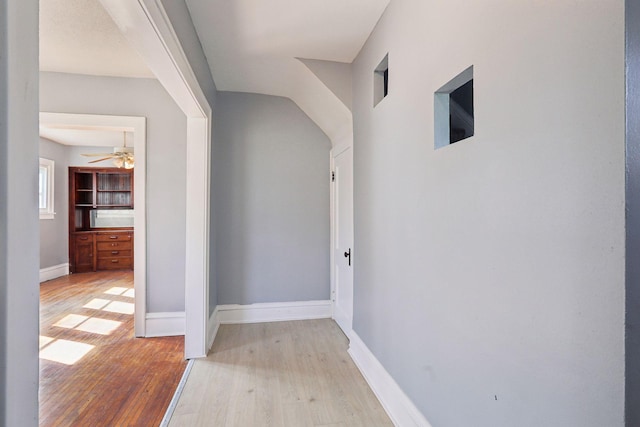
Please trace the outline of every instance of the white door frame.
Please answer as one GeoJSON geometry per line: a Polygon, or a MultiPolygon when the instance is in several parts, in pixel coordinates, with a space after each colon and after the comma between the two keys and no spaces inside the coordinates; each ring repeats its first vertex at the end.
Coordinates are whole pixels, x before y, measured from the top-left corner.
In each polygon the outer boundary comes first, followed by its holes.
{"type": "Polygon", "coordinates": [[[135,336],[145,336],[146,298],[146,180],[146,117],[61,113],[40,112],[39,119],[40,125],[57,128],[71,129],[129,131],[134,133],[135,172],[134,177],[134,225],[135,229],[134,250],[134,286],[135,292],[134,307],[134,330],[135,336]]]}
{"type": "MultiPolygon", "coordinates": [[[[335,244],[336,235],[335,190],[336,182],[332,179],[330,190],[330,269],[332,318],[335,318],[336,286],[336,273],[335,244]]],[[[335,171],[335,158],[348,149],[353,150],[352,140],[349,140],[333,147],[330,152],[330,173],[332,177],[335,171]]],[[[353,325],[351,323],[349,331],[343,331],[347,336],[350,339],[351,332],[353,325]]],[[[353,251],[354,241],[353,243],[354,237],[352,235],[352,245],[351,250],[353,251]]],[[[352,305],[351,314],[353,320],[353,307],[352,305]]],[[[351,264],[353,267],[353,259],[351,259],[351,264]]]]}
{"type": "Polygon", "coordinates": [[[207,352],[209,303],[209,189],[212,110],[200,86],[160,0],[99,0],[123,34],[143,58],[150,69],[187,117],[187,140],[186,225],[185,300],[185,358],[205,357],[207,352]]]}

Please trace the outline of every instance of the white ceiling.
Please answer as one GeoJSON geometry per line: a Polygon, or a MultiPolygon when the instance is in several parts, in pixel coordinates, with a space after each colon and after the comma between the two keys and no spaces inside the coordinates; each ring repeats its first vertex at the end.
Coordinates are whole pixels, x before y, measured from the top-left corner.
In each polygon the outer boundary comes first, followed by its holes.
{"type": "Polygon", "coordinates": [[[139,77],[150,78],[154,77],[137,53],[130,46],[109,15],[97,0],[39,0],[40,14],[40,70],[104,76],[139,77]]]}
{"type": "Polygon", "coordinates": [[[253,81],[255,75],[264,75],[257,80],[265,80],[269,77],[278,78],[270,75],[270,69],[266,65],[296,58],[317,59],[351,63],[368,37],[390,0],[273,0],[269,1],[255,0],[186,0],[187,4],[219,89],[224,90],[236,90],[253,85],[261,86],[260,82],[253,81]]]}
{"type": "Polygon", "coordinates": [[[186,0],[217,86],[219,90],[250,92],[289,97],[318,124],[334,142],[351,129],[351,114],[348,108],[303,64],[295,58],[315,59],[351,63],[371,32],[390,0],[233,0],[186,0]]]}
{"type": "MultiPolygon", "coordinates": [[[[125,143],[124,131],[117,129],[110,129],[86,127],[78,127],[54,125],[40,124],[40,136],[50,140],[64,145],[73,146],[90,146],[113,147],[122,147],[125,143]]],[[[133,132],[126,132],[126,147],[132,147],[134,146],[133,132]]]]}
{"type": "MultiPolygon", "coordinates": [[[[154,77],[136,51],[132,49],[127,41],[98,0],[39,0],[40,14],[40,70],[93,75],[150,78],[154,77]]],[[[123,129],[104,129],[48,124],[40,124],[40,136],[63,145],[80,146],[121,147],[123,143],[123,129]]],[[[127,132],[127,146],[133,147],[133,132],[127,132]]]]}
{"type": "MultiPolygon", "coordinates": [[[[315,59],[348,63],[352,62],[371,32],[390,0],[200,0],[186,0],[218,90],[259,93],[291,98],[335,142],[345,137],[352,128],[351,112],[347,106],[297,58],[315,59]]],[[[40,0],[40,70],[96,75],[138,77],[154,77],[117,28],[98,0],[40,0]]]]}

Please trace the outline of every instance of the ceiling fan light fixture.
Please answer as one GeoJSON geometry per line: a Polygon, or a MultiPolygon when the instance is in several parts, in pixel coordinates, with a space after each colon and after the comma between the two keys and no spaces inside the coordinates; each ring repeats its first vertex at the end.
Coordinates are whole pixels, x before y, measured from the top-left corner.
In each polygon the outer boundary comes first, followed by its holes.
{"type": "Polygon", "coordinates": [[[83,153],[82,156],[95,157],[104,157],[100,159],[90,161],[89,163],[96,163],[111,159],[114,165],[118,168],[133,169],[134,167],[134,156],[133,147],[127,147],[126,134],[126,130],[123,133],[123,147],[114,147],[113,153],[83,153]]]}
{"type": "Polygon", "coordinates": [[[125,162],[123,158],[121,157],[116,157],[114,158],[113,159],[113,163],[117,168],[121,168],[123,167],[125,162]]]}
{"type": "Polygon", "coordinates": [[[134,159],[132,155],[129,155],[131,156],[128,156],[124,159],[123,164],[125,169],[133,169],[134,167],[134,159]]]}

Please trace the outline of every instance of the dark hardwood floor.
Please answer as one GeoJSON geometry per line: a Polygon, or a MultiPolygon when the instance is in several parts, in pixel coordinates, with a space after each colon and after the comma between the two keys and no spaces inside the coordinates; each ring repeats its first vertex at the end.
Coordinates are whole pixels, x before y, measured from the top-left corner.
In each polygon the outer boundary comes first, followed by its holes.
{"type": "Polygon", "coordinates": [[[133,273],[129,271],[73,274],[41,284],[40,391],[40,426],[159,426],[186,366],[183,337],[149,338],[133,338],[133,273]]]}

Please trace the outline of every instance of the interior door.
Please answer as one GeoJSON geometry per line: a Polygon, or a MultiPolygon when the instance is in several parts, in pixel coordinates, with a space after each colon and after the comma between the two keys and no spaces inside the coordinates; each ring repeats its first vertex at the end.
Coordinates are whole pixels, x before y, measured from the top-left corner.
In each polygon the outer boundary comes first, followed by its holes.
{"type": "Polygon", "coordinates": [[[332,231],[334,288],[333,289],[333,317],[346,335],[350,336],[352,328],[353,310],[353,156],[351,147],[347,146],[340,149],[334,149],[333,156],[333,214],[334,222],[332,231]]]}

